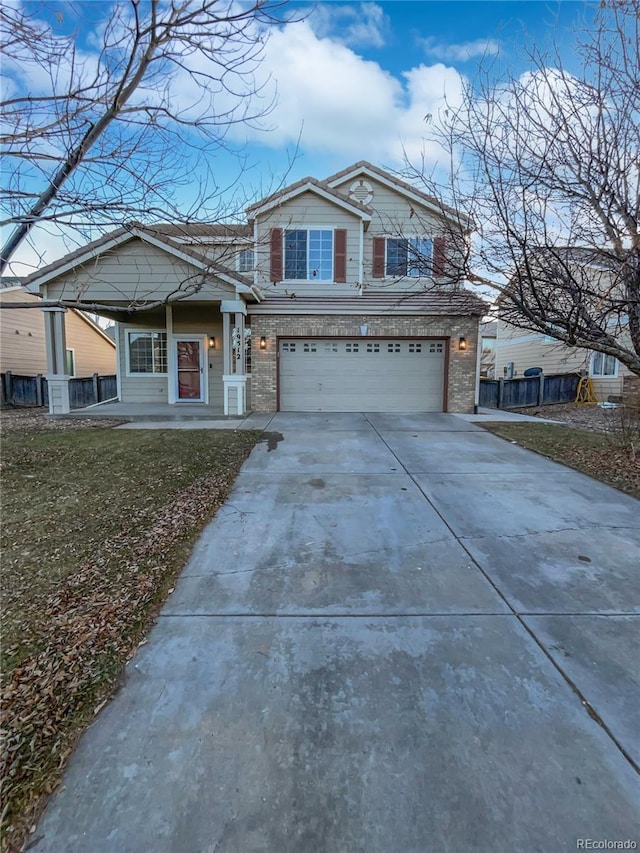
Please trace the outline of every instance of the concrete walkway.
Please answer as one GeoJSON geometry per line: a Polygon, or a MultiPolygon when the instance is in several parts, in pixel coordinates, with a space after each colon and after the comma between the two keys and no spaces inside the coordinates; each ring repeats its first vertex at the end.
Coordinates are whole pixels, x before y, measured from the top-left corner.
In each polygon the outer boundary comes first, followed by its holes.
{"type": "Polygon", "coordinates": [[[640,504],[629,497],[448,415],[277,415],[270,422],[271,440],[255,447],[226,503],[204,534],[150,637],[127,668],[124,686],[84,736],[35,834],[32,850],[50,853],[438,853],[528,853],[579,849],[578,839],[640,841],[639,720],[640,504]]]}

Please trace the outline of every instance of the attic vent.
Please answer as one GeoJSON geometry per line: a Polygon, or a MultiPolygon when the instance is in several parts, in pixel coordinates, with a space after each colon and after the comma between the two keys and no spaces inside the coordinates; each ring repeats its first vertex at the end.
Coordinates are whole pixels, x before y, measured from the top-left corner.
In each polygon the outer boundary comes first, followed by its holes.
{"type": "Polygon", "coordinates": [[[360,179],[352,184],[349,189],[349,195],[351,199],[364,204],[369,204],[373,197],[373,188],[370,183],[362,179],[360,179]]]}

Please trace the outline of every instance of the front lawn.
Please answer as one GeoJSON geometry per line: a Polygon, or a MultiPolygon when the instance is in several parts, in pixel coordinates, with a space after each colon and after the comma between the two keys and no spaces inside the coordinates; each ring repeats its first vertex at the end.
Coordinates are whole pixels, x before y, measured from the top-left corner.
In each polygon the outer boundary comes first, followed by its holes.
{"type": "Polygon", "coordinates": [[[3,636],[2,640],[3,804],[4,849],[17,849],[45,794],[52,791],[78,735],[115,688],[123,666],[145,634],[157,610],[170,591],[202,527],[220,506],[261,433],[210,430],[128,431],[95,428],[66,430],[44,429],[7,431],[2,440],[2,574],[3,636]]]}
{"type": "Polygon", "coordinates": [[[640,499],[640,453],[634,461],[628,452],[610,436],[600,433],[553,424],[495,422],[481,425],[491,432],[575,469],[640,499]]]}

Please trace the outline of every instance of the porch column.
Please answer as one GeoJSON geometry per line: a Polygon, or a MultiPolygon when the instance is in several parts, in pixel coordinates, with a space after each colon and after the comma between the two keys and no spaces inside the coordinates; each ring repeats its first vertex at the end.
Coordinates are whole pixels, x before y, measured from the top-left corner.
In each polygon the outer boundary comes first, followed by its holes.
{"type": "Polygon", "coordinates": [[[224,414],[237,416],[246,414],[246,385],[244,343],[244,320],[246,313],[246,305],[241,299],[221,301],[221,310],[223,317],[223,376],[224,398],[224,414]],[[239,344],[238,349],[234,354],[233,345],[233,337],[231,325],[231,314],[235,314],[235,325],[237,337],[239,344]]]}
{"type": "Polygon", "coordinates": [[[44,315],[46,348],[47,352],[47,378],[50,415],[58,415],[70,413],[69,382],[70,378],[66,371],[66,345],[65,320],[66,308],[46,307],[42,309],[44,315]]]}

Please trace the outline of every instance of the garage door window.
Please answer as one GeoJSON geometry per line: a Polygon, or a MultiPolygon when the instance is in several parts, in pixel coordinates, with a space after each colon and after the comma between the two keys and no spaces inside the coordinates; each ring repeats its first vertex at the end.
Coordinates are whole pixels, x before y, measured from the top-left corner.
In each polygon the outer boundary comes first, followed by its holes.
{"type": "Polygon", "coordinates": [[[333,230],[308,229],[285,230],[284,241],[284,274],[286,280],[310,280],[333,281],[333,230]]]}

